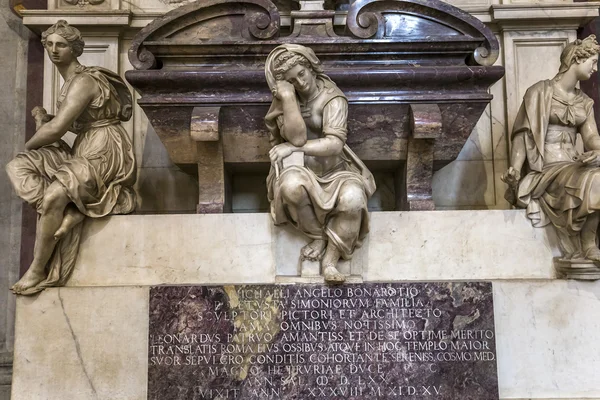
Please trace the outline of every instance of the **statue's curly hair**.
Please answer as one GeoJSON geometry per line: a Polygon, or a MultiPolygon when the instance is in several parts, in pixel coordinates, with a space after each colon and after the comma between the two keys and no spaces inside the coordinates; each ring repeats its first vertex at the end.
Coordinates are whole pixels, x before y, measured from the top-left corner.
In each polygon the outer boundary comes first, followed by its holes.
{"type": "Polygon", "coordinates": [[[85,42],[83,41],[81,33],[78,29],[71,26],[64,20],[60,20],[57,22],[42,33],[41,38],[41,42],[44,47],[46,46],[46,41],[48,36],[52,34],[56,34],[64,38],[68,43],[70,49],[74,56],[78,57],[82,55],[85,44],[85,42]]]}
{"type": "Polygon", "coordinates": [[[284,80],[284,74],[295,66],[299,64],[311,70],[312,70],[312,66],[310,62],[307,58],[302,55],[288,51],[285,51],[276,57],[273,63],[273,72],[276,80],[284,80]]]}
{"type": "Polygon", "coordinates": [[[566,72],[569,68],[579,60],[585,60],[600,53],[600,47],[596,40],[596,36],[592,34],[582,40],[578,39],[568,44],[563,51],[560,58],[561,64],[559,71],[559,74],[566,72]]]}

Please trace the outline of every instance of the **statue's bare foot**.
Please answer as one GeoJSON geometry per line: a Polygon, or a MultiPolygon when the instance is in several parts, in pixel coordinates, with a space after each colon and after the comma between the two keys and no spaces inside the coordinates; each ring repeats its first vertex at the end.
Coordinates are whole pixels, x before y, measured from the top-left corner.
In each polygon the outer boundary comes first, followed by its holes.
{"type": "Polygon", "coordinates": [[[600,262],[600,250],[597,246],[593,246],[588,248],[585,250],[585,259],[590,260],[596,262],[600,262]]]}
{"type": "Polygon", "coordinates": [[[318,261],[323,257],[324,251],[327,245],[327,241],[320,239],[315,239],[310,243],[304,246],[301,250],[301,259],[303,260],[318,261]]]}
{"type": "Polygon", "coordinates": [[[82,222],[85,217],[76,207],[69,206],[66,210],[63,220],[58,230],[55,232],[54,237],[57,241],[62,238],[74,227],[78,224],[82,222]]]}
{"type": "Polygon", "coordinates": [[[323,275],[326,283],[331,284],[340,284],[344,282],[346,278],[344,274],[340,273],[337,268],[337,265],[340,257],[340,253],[336,246],[331,242],[328,243],[327,249],[323,258],[322,264],[323,270],[323,275]]]}
{"type": "Polygon", "coordinates": [[[28,271],[24,275],[21,279],[12,286],[11,289],[15,294],[19,294],[37,285],[45,279],[46,277],[43,271],[40,271],[36,268],[30,267],[28,271]]]}
{"type": "Polygon", "coordinates": [[[344,274],[340,273],[335,266],[331,265],[325,265],[323,275],[326,283],[334,285],[340,284],[344,283],[346,278],[344,274]]]}

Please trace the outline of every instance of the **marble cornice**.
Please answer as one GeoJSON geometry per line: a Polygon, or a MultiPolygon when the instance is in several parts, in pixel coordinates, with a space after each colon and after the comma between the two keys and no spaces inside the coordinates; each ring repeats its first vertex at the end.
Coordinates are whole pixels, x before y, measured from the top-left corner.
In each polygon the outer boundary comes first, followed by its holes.
{"type": "Polygon", "coordinates": [[[599,15],[600,2],[589,2],[585,3],[577,3],[536,5],[522,4],[511,5],[511,4],[494,5],[490,7],[490,14],[492,22],[496,24],[501,30],[521,30],[562,29],[575,29],[588,23],[599,15]]]}
{"type": "MultiPolygon", "coordinates": [[[[575,29],[586,24],[599,15],[600,2],[586,2],[588,3],[533,4],[501,4],[488,7],[476,6],[460,7],[491,27],[495,31],[519,30],[564,29],[575,29]]],[[[116,28],[122,30],[138,30],[168,11],[155,10],[144,12],[128,10],[67,10],[55,9],[51,10],[22,10],[23,23],[33,30],[38,32],[53,24],[59,19],[63,19],[85,31],[99,27],[105,27],[109,30],[116,28]]],[[[346,12],[337,12],[335,18],[335,25],[345,25],[346,12]]],[[[281,26],[289,26],[291,22],[290,14],[281,14],[281,26]]]]}
{"type": "MultiPolygon", "coordinates": [[[[65,10],[56,9],[52,10],[26,10],[22,11],[23,23],[32,30],[39,33],[55,23],[58,19],[63,19],[70,23],[87,32],[99,28],[104,32],[107,31],[120,30],[130,27],[132,20],[133,13],[129,10],[65,10]]],[[[155,18],[160,15],[156,15],[152,18],[155,18]]]]}

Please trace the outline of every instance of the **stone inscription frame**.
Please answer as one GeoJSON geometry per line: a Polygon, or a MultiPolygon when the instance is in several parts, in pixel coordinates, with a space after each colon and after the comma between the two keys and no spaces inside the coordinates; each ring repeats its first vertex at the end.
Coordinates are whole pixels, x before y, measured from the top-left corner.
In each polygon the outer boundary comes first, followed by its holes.
{"type": "Polygon", "coordinates": [[[237,399],[450,399],[477,400],[498,399],[498,393],[492,283],[449,283],[401,283],[351,284],[338,287],[317,285],[165,286],[152,287],[150,293],[148,399],[164,400],[237,399]]]}

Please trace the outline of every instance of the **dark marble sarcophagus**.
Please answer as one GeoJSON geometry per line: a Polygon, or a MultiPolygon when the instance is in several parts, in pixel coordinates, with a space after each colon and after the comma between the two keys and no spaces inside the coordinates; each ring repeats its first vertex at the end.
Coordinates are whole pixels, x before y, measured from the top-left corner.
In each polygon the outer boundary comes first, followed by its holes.
{"type": "Polygon", "coordinates": [[[154,21],[137,34],[129,51],[130,62],[137,69],[126,72],[126,78],[142,96],[139,102],[174,162],[185,170],[198,175],[200,195],[198,213],[229,212],[228,178],[240,168],[268,170],[268,135],[263,120],[272,99],[264,74],[264,63],[269,52],[281,43],[297,43],[311,46],[323,63],[325,71],[349,99],[348,144],[371,169],[391,171],[395,176],[396,209],[433,209],[431,182],[433,172],[456,158],[491,98],[487,88],[504,75],[503,67],[493,65],[499,54],[498,42],[490,30],[477,19],[455,7],[435,0],[350,0],[343,11],[323,10],[323,1],[301,1],[301,9],[283,13],[269,0],[199,0],[174,10],[154,21]]]}

